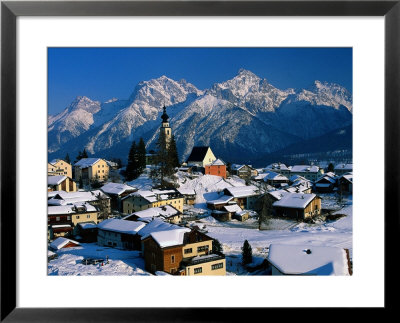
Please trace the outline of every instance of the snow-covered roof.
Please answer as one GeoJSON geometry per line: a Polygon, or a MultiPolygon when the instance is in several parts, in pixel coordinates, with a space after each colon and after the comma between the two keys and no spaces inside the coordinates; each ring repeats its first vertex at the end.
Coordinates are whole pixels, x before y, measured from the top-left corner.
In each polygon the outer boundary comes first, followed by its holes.
{"type": "Polygon", "coordinates": [[[143,239],[147,237],[152,233],[155,232],[173,230],[180,228],[179,226],[165,222],[160,219],[156,218],[151,221],[144,227],[138,231],[138,235],[140,235],[143,239]]]}
{"type": "Polygon", "coordinates": [[[228,202],[233,199],[233,196],[224,195],[219,198],[219,199],[207,201],[207,204],[217,205],[218,204],[223,204],[228,202]]]}
{"type": "Polygon", "coordinates": [[[56,195],[52,197],[56,199],[61,199],[65,201],[67,202],[65,203],[72,203],[85,202],[94,201],[98,200],[98,196],[103,197],[107,197],[104,193],[99,190],[95,190],[97,191],[92,191],[86,192],[88,191],[69,192],[61,191],[56,194],[56,195]]]}
{"type": "Polygon", "coordinates": [[[289,169],[285,164],[281,163],[275,163],[268,165],[266,168],[266,169],[271,170],[275,170],[279,169],[280,170],[289,170],[289,169]]]}
{"type": "Polygon", "coordinates": [[[132,186],[121,183],[115,183],[109,182],[101,187],[101,190],[106,193],[109,194],[113,194],[120,195],[125,192],[128,191],[136,190],[136,188],[132,187],[132,186]]]}
{"type": "Polygon", "coordinates": [[[265,178],[266,177],[267,177],[269,173],[261,173],[253,178],[255,179],[253,180],[264,180],[265,178]]]}
{"type": "Polygon", "coordinates": [[[353,164],[349,164],[342,163],[338,164],[334,167],[334,169],[335,171],[340,170],[340,171],[343,170],[349,171],[349,172],[353,170],[353,164]]]}
{"type": "Polygon", "coordinates": [[[108,219],[101,222],[97,225],[98,229],[122,233],[135,235],[139,230],[143,228],[146,224],[142,222],[130,221],[119,219],[108,219]]]}
{"type": "Polygon", "coordinates": [[[235,170],[236,171],[240,169],[246,165],[234,164],[232,164],[231,166],[231,170],[235,170]]]}
{"type": "Polygon", "coordinates": [[[225,189],[234,197],[239,198],[244,197],[253,196],[258,194],[258,188],[254,186],[250,185],[252,186],[243,186],[229,187],[225,189]]]}
{"type": "Polygon", "coordinates": [[[79,166],[81,168],[86,168],[91,166],[98,162],[98,161],[102,159],[98,158],[83,158],[78,161],[78,162],[73,165],[75,166],[79,166]]]}
{"type": "Polygon", "coordinates": [[[280,199],[288,194],[290,194],[287,190],[281,189],[282,190],[269,191],[268,194],[272,195],[275,199],[280,200],[280,199]]]}
{"type": "Polygon", "coordinates": [[[160,246],[162,248],[179,245],[183,245],[184,233],[192,231],[188,228],[184,228],[180,227],[172,230],[153,232],[150,234],[153,238],[160,246]]]}
{"type": "Polygon", "coordinates": [[[275,180],[275,181],[279,180],[283,180],[288,181],[288,178],[285,176],[281,174],[276,173],[272,171],[262,175],[265,175],[263,179],[265,180],[263,181],[271,180],[275,180]]]}
{"type": "Polygon", "coordinates": [[[123,200],[127,198],[132,196],[139,197],[140,197],[147,200],[148,202],[152,203],[157,201],[157,198],[155,193],[151,191],[144,190],[140,190],[130,194],[122,199],[123,200]]]}
{"type": "Polygon", "coordinates": [[[296,165],[292,167],[291,170],[292,173],[301,172],[307,172],[311,173],[313,172],[317,172],[319,171],[319,167],[314,165],[296,165]]]}
{"type": "Polygon", "coordinates": [[[194,189],[188,188],[177,188],[177,190],[180,194],[185,195],[195,195],[196,193],[194,189]]]}
{"type": "Polygon", "coordinates": [[[281,207],[294,208],[302,208],[304,209],[316,196],[315,194],[311,193],[312,194],[296,193],[290,193],[286,195],[285,195],[279,200],[273,203],[273,206],[281,207]]]}
{"type": "Polygon", "coordinates": [[[57,176],[48,176],[48,182],[47,180],[48,185],[58,185],[64,181],[64,180],[68,178],[65,176],[59,175],[55,175],[57,176]]]}
{"type": "Polygon", "coordinates": [[[234,205],[228,205],[223,207],[226,211],[231,212],[235,212],[239,213],[243,211],[237,204],[232,204],[234,205]]]}
{"type": "Polygon", "coordinates": [[[59,205],[57,206],[48,206],[48,215],[57,215],[68,214],[72,214],[76,212],[73,209],[72,205],[59,205]]]}
{"type": "Polygon", "coordinates": [[[291,181],[289,182],[304,181],[310,181],[305,178],[299,175],[292,175],[289,180],[291,181]]]}
{"type": "Polygon", "coordinates": [[[180,214],[181,213],[177,209],[170,205],[165,205],[158,207],[150,208],[132,213],[131,215],[134,215],[140,218],[151,218],[161,216],[166,218],[180,214]]]}
{"type": "Polygon", "coordinates": [[[226,165],[221,159],[217,159],[210,164],[209,164],[205,166],[222,166],[226,165]]]}
{"type": "Polygon", "coordinates": [[[67,244],[71,242],[72,243],[78,246],[79,244],[80,246],[79,242],[62,237],[58,237],[58,238],[51,242],[50,247],[54,250],[58,250],[62,248],[67,245],[67,244]]]}
{"type": "Polygon", "coordinates": [[[271,244],[269,248],[268,261],[281,272],[285,274],[304,275],[349,275],[349,270],[346,252],[344,249],[336,247],[313,246],[305,245],[293,245],[271,244]]]}
{"type": "Polygon", "coordinates": [[[341,178],[344,178],[351,182],[353,182],[353,176],[352,172],[348,173],[347,173],[341,176],[341,178]]]}
{"type": "Polygon", "coordinates": [[[93,229],[97,228],[97,225],[93,222],[87,222],[85,223],[80,223],[76,224],[78,225],[83,229],[93,229]]]}

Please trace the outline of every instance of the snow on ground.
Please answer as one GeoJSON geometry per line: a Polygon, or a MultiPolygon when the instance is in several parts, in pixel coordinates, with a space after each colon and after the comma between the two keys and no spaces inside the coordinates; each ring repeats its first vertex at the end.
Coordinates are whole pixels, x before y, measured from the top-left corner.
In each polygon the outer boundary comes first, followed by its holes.
{"type": "Polygon", "coordinates": [[[93,275],[152,275],[145,271],[144,260],[139,251],[128,251],[99,246],[95,243],[82,243],[81,247],[65,248],[57,251],[58,258],[48,262],[48,275],[74,275],[78,276],[93,275]],[[84,258],[104,259],[103,266],[100,263],[95,265],[90,264],[86,265],[81,263],[84,258]],[[109,264],[106,264],[106,257],[109,256],[109,264]]]}
{"type": "Polygon", "coordinates": [[[151,190],[153,185],[152,178],[151,180],[147,174],[142,174],[136,179],[129,182],[126,182],[126,184],[134,187],[138,189],[139,190],[151,190]]]}
{"type": "Polygon", "coordinates": [[[198,178],[191,179],[182,172],[178,172],[178,182],[181,188],[189,189],[193,189],[196,193],[196,203],[199,204],[204,203],[207,201],[216,199],[219,197],[219,193],[223,191],[226,187],[241,186],[245,186],[245,181],[236,176],[229,179],[225,179],[221,177],[212,175],[205,175],[197,177],[198,178]]]}
{"type": "MultiPolygon", "coordinates": [[[[268,254],[268,248],[271,243],[282,244],[337,247],[348,248],[352,259],[352,239],[353,235],[352,224],[352,200],[351,196],[343,198],[340,202],[336,194],[321,194],[323,207],[335,210],[332,214],[340,214],[344,216],[335,220],[318,220],[313,223],[297,222],[293,220],[280,218],[271,219],[262,226],[262,230],[258,230],[258,223],[256,218],[250,218],[244,222],[234,220],[227,222],[220,222],[209,215],[205,201],[217,198],[222,190],[227,187],[244,185],[244,181],[235,178],[231,180],[225,180],[217,176],[207,175],[192,179],[180,174],[178,180],[182,187],[194,189],[199,196],[194,206],[189,208],[193,211],[207,211],[207,213],[195,221],[188,222],[191,224],[197,224],[207,230],[207,235],[218,240],[222,244],[226,259],[227,275],[264,275],[269,274],[268,269],[260,269],[250,272],[241,265],[241,249],[245,239],[250,243],[253,253],[253,265],[261,264],[266,258],[268,254]]],[[[151,275],[144,268],[144,261],[139,251],[126,251],[105,247],[99,247],[95,243],[87,244],[83,243],[81,247],[62,249],[57,252],[59,258],[48,262],[48,275],[151,275]],[[104,258],[108,255],[111,263],[104,265],[86,265],[80,264],[84,257],[99,258],[104,258]]],[[[146,176],[142,176],[127,184],[143,189],[150,189],[151,180],[146,176]]]]}

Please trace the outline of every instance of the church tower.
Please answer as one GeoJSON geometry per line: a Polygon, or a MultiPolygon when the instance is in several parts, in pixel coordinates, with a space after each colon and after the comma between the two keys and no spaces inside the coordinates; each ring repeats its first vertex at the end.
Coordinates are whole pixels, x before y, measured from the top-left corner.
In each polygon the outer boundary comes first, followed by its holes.
{"type": "Polygon", "coordinates": [[[167,147],[171,139],[172,133],[172,131],[170,127],[168,119],[169,119],[169,117],[166,112],[166,108],[164,105],[163,110],[163,114],[161,115],[162,121],[160,131],[165,137],[167,145],[167,147]]]}

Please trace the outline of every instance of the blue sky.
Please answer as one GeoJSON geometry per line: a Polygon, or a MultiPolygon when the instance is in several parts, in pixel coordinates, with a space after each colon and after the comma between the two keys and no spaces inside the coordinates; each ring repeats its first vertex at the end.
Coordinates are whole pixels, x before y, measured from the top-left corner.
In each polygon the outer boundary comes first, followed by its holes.
{"type": "Polygon", "coordinates": [[[55,114],[61,112],[78,96],[84,96],[103,102],[114,97],[121,99],[127,99],[138,82],[155,78],[164,75],[176,80],[185,79],[200,89],[209,88],[215,83],[227,80],[235,76],[240,68],[248,69],[260,77],[265,78],[273,85],[281,89],[292,88],[302,88],[310,86],[315,80],[337,83],[345,87],[352,93],[352,48],[347,48],[48,48],[48,108],[49,114],[55,114]]]}

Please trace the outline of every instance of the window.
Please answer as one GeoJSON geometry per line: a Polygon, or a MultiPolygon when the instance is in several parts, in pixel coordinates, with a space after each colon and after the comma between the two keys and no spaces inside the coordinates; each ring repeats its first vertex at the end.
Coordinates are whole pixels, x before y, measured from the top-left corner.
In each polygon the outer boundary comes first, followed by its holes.
{"type": "Polygon", "coordinates": [[[56,221],[60,221],[60,217],[56,217],[56,221]]]}
{"type": "Polygon", "coordinates": [[[87,218],[90,218],[90,214],[89,215],[88,213],[87,218]]]}
{"type": "Polygon", "coordinates": [[[67,216],[67,220],[70,220],[72,218],[69,216],[67,216]]]}
{"type": "Polygon", "coordinates": [[[202,267],[197,267],[199,268],[194,268],[194,274],[197,274],[202,273],[202,267]]]}
{"type": "Polygon", "coordinates": [[[192,253],[192,248],[187,248],[189,249],[184,249],[184,252],[185,254],[192,253]]]}
{"type": "Polygon", "coordinates": [[[171,263],[175,263],[175,255],[171,255],[171,263]]]}
{"type": "Polygon", "coordinates": [[[79,215],[78,216],[77,214],[76,219],[79,219],[79,215]]]}
{"type": "Polygon", "coordinates": [[[204,246],[199,246],[197,249],[198,252],[207,251],[208,251],[208,246],[206,245],[204,246]]]}
{"type": "Polygon", "coordinates": [[[213,264],[211,267],[212,270],[215,270],[223,268],[223,263],[216,263],[218,264],[213,264]]]}

